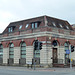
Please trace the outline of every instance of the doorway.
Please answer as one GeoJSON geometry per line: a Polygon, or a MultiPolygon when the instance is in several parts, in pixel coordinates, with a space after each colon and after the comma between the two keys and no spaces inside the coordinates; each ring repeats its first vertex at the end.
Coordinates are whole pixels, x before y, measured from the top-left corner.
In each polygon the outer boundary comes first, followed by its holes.
{"type": "Polygon", "coordinates": [[[58,63],[58,59],[57,52],[57,48],[53,48],[53,64],[56,63],[58,63]]]}

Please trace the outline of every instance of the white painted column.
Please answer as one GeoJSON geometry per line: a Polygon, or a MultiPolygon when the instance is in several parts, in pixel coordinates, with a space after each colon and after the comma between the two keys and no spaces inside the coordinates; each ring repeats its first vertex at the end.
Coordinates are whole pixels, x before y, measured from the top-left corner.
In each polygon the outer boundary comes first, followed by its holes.
{"type": "Polygon", "coordinates": [[[14,47],[14,64],[19,64],[20,54],[20,47],[14,47]]]}
{"type": "Polygon", "coordinates": [[[26,63],[31,62],[32,62],[33,56],[33,46],[26,46],[26,63]]]}
{"type": "Polygon", "coordinates": [[[63,64],[65,64],[65,53],[64,48],[65,47],[61,46],[59,47],[58,48],[58,59],[63,59],[63,64]]]}
{"type": "Polygon", "coordinates": [[[3,64],[8,64],[9,54],[9,48],[3,48],[3,64]]]}
{"type": "Polygon", "coordinates": [[[48,49],[46,45],[43,45],[41,50],[40,51],[40,64],[44,64],[47,65],[48,63],[48,49]]]}

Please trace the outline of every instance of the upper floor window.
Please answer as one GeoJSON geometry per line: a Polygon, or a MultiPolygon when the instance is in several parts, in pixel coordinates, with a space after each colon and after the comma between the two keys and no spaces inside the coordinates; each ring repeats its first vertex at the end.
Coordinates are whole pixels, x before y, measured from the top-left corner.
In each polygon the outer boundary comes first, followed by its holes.
{"type": "Polygon", "coordinates": [[[66,26],[67,29],[70,29],[68,28],[70,27],[66,26]]]}
{"type": "Polygon", "coordinates": [[[29,24],[28,25],[27,23],[25,28],[28,28],[29,24]]]}
{"type": "Polygon", "coordinates": [[[4,45],[0,44],[0,58],[3,58],[3,46],[4,45]]]}
{"type": "Polygon", "coordinates": [[[35,28],[37,28],[37,23],[35,23],[35,28]]]}
{"type": "Polygon", "coordinates": [[[21,58],[26,58],[26,44],[27,43],[23,42],[20,44],[21,54],[21,58]]]}
{"type": "Polygon", "coordinates": [[[62,24],[59,24],[61,28],[63,28],[62,24]]]}
{"type": "Polygon", "coordinates": [[[57,25],[53,22],[52,21],[53,26],[55,26],[57,25]]]}
{"type": "Polygon", "coordinates": [[[8,32],[12,32],[13,31],[13,27],[9,27],[8,30],[8,32]]]}
{"type": "Polygon", "coordinates": [[[14,45],[15,44],[11,43],[9,45],[9,58],[14,58],[14,45]]]}
{"type": "Polygon", "coordinates": [[[32,23],[32,29],[33,29],[38,27],[38,23],[32,23]]]}
{"type": "Polygon", "coordinates": [[[34,29],[34,23],[32,23],[32,29],[34,29]]]}
{"type": "Polygon", "coordinates": [[[19,28],[20,30],[22,27],[22,25],[20,25],[19,28]]]}
{"type": "Polygon", "coordinates": [[[8,32],[13,32],[13,31],[15,27],[16,26],[12,26],[8,28],[8,32]]]}

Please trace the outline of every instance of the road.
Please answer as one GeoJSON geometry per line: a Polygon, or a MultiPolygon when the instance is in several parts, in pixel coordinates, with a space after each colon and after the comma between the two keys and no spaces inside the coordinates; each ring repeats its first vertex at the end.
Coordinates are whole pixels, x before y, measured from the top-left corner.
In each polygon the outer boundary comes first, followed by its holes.
{"type": "Polygon", "coordinates": [[[0,75],[75,75],[75,69],[70,70],[69,68],[64,69],[66,68],[56,68],[42,69],[42,68],[34,70],[32,69],[28,69],[24,67],[18,67],[4,66],[0,66],[0,75]]]}

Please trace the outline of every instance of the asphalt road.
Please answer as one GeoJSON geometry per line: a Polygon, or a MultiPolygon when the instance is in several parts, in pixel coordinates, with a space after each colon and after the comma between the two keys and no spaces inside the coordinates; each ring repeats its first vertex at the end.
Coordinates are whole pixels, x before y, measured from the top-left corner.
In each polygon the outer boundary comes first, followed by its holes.
{"type": "Polygon", "coordinates": [[[34,70],[32,69],[28,69],[24,67],[12,67],[4,66],[0,66],[0,75],[75,75],[75,69],[71,70],[67,68],[66,69],[64,68],[56,68],[42,69],[42,68],[34,70]]]}

